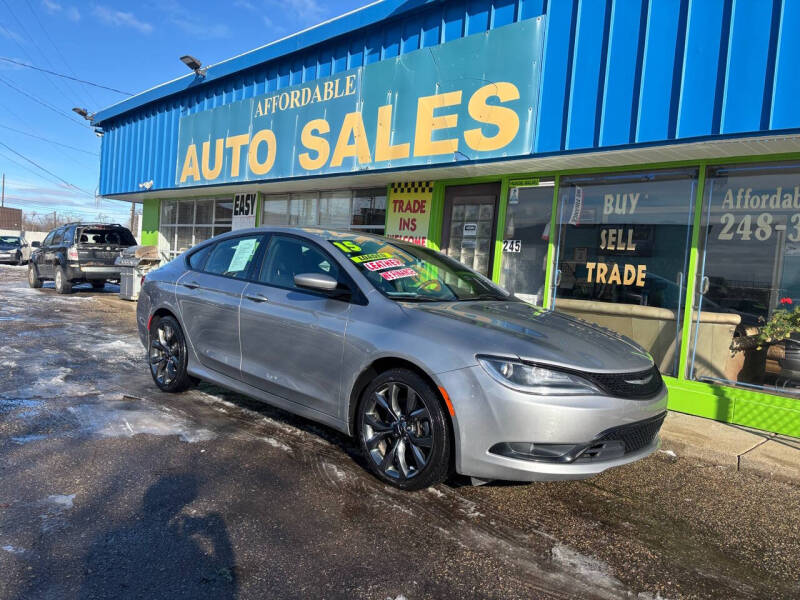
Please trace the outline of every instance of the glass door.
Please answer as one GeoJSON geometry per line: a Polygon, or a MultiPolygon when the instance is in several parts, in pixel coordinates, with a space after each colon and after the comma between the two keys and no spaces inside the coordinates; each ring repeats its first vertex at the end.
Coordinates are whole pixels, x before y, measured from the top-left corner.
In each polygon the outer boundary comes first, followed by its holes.
{"type": "Polygon", "coordinates": [[[445,196],[444,219],[442,237],[442,250],[449,256],[486,276],[491,278],[494,250],[498,201],[500,189],[500,183],[448,187],[445,196]]]}

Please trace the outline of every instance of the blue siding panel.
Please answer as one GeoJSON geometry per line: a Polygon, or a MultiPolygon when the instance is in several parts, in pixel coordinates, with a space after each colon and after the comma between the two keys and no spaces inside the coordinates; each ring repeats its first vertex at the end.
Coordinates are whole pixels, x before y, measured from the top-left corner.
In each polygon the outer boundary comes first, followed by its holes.
{"type": "Polygon", "coordinates": [[[493,29],[515,22],[516,12],[516,0],[495,0],[492,2],[493,8],[491,18],[491,28],[493,29]]]}
{"type": "Polygon", "coordinates": [[[467,5],[466,14],[467,12],[467,35],[484,32],[488,29],[489,23],[489,4],[484,0],[470,0],[467,5]]]}
{"type": "Polygon", "coordinates": [[[604,30],[601,24],[605,21],[606,0],[581,0],[578,8],[571,80],[571,91],[568,112],[566,143],[566,149],[588,148],[594,146],[598,100],[600,89],[600,76],[603,53],[604,30]]]}
{"type": "Polygon", "coordinates": [[[440,44],[440,33],[442,18],[439,12],[429,14],[424,20],[422,24],[422,34],[421,47],[424,48],[440,44]]]}
{"type": "Polygon", "coordinates": [[[518,10],[519,16],[518,20],[522,20],[542,15],[546,13],[546,0],[521,0],[519,3],[519,8],[518,10]]]}
{"type": "Polygon", "coordinates": [[[772,11],[773,2],[762,0],[734,0],[731,22],[730,40],[727,65],[727,77],[723,101],[721,133],[736,133],[760,130],[771,29],[772,11]]]}
{"type": "Polygon", "coordinates": [[[401,44],[401,54],[405,54],[419,49],[421,28],[419,22],[415,19],[408,19],[404,25],[404,29],[401,44]]]}
{"type": "Polygon", "coordinates": [[[568,73],[570,54],[570,31],[572,26],[573,4],[575,0],[569,1],[565,0],[551,3],[547,15],[545,50],[542,77],[542,85],[535,145],[535,153],[560,151],[564,121],[563,117],[568,99],[568,73]]]}
{"type": "Polygon", "coordinates": [[[615,0],[612,7],[600,128],[599,146],[609,146],[627,144],[631,142],[631,124],[634,110],[632,101],[635,92],[639,43],[642,16],[643,0],[615,0]]]}
{"type": "Polygon", "coordinates": [[[451,41],[463,37],[465,14],[465,9],[462,3],[452,3],[444,8],[444,42],[451,41]]]}
{"type": "Polygon", "coordinates": [[[645,44],[636,133],[636,142],[647,142],[668,139],[674,67],[677,40],[680,3],[678,0],[649,0],[646,40],[645,44]]]}
{"type": "Polygon", "coordinates": [[[800,127],[800,52],[800,0],[783,0],[782,7],[782,15],[777,47],[771,116],[769,125],[771,129],[777,129],[796,128],[800,127]]]}

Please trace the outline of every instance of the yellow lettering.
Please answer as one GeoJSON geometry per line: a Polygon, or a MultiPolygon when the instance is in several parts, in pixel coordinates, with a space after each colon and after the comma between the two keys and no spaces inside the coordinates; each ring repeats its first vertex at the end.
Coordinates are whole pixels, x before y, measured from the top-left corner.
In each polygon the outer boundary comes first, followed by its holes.
{"type": "Polygon", "coordinates": [[[249,143],[249,134],[242,134],[240,135],[232,136],[226,139],[226,147],[232,149],[231,170],[231,177],[239,177],[240,167],[241,147],[249,143]]]}
{"type": "Polygon", "coordinates": [[[299,105],[300,95],[300,90],[293,90],[290,92],[291,96],[291,101],[290,106],[293,110],[295,108],[299,105]]]}
{"type": "Polygon", "coordinates": [[[500,83],[487,85],[477,90],[470,99],[468,109],[470,116],[477,121],[496,126],[499,131],[493,136],[489,137],[485,136],[481,128],[472,129],[464,132],[465,141],[470,148],[477,151],[493,151],[501,149],[510,143],[516,136],[519,130],[519,117],[515,111],[506,107],[488,104],[487,100],[492,97],[498,98],[500,102],[507,102],[520,99],[519,89],[511,83],[505,82],[500,83]]]}
{"type": "Polygon", "coordinates": [[[592,283],[592,279],[594,270],[595,270],[596,264],[595,262],[588,262],[586,263],[587,273],[588,271],[587,281],[588,283],[592,283]]]}
{"type": "Polygon", "coordinates": [[[263,175],[268,173],[273,167],[276,157],[276,138],[272,130],[268,129],[261,129],[253,137],[248,150],[248,162],[250,170],[257,175],[263,175]],[[262,162],[258,161],[258,150],[261,143],[267,143],[268,146],[266,159],[262,162]]]}
{"type": "Polygon", "coordinates": [[[311,100],[311,89],[307,87],[306,87],[302,89],[301,98],[301,106],[305,106],[309,104],[311,100]]]}
{"type": "Polygon", "coordinates": [[[405,143],[391,146],[392,116],[393,109],[392,105],[386,105],[379,108],[378,113],[375,152],[375,162],[401,159],[410,157],[410,143],[405,143]]]}
{"type": "Polygon", "coordinates": [[[355,86],[356,74],[346,76],[346,84],[345,95],[351,95],[355,94],[355,86]]]}
{"type": "Polygon", "coordinates": [[[629,264],[625,264],[624,271],[624,278],[623,283],[627,286],[633,284],[636,278],[636,266],[629,264]]]}
{"type": "Polygon", "coordinates": [[[371,157],[367,138],[362,116],[360,112],[353,112],[347,114],[344,120],[331,162],[331,167],[336,167],[341,166],[345,157],[355,156],[360,164],[367,164],[371,162],[371,157]],[[354,143],[349,143],[352,136],[354,143]]]}
{"type": "Polygon", "coordinates": [[[207,180],[214,180],[220,175],[223,164],[224,140],[220,138],[215,141],[215,148],[214,165],[213,169],[209,168],[210,150],[210,142],[208,141],[204,142],[202,146],[202,171],[203,177],[207,180]]]}
{"type": "Polygon", "coordinates": [[[334,94],[334,81],[326,81],[324,85],[324,101],[328,101],[332,99],[334,94]]]}
{"type": "MultiPolygon", "coordinates": [[[[262,109],[262,105],[260,101],[258,101],[256,106],[257,106],[255,115],[256,117],[260,117],[264,115],[264,113],[262,109]]],[[[265,103],[266,105],[266,100],[265,103]]]]}
{"type": "Polygon", "coordinates": [[[314,91],[312,100],[316,103],[322,101],[322,98],[319,86],[317,84],[314,91]]]}
{"type": "Polygon", "coordinates": [[[183,168],[181,174],[180,182],[184,183],[189,176],[198,181],[200,180],[200,172],[197,153],[197,149],[195,144],[190,144],[187,150],[183,168]]]}
{"type": "Polygon", "coordinates": [[[316,158],[312,158],[309,152],[301,153],[298,157],[301,167],[306,170],[316,170],[322,168],[327,161],[330,155],[330,145],[327,139],[313,133],[326,134],[330,132],[330,125],[325,119],[316,119],[307,123],[303,129],[301,135],[301,143],[310,150],[316,152],[316,158]]]}
{"type": "Polygon", "coordinates": [[[417,121],[415,134],[414,151],[414,156],[428,156],[452,153],[457,151],[459,141],[455,138],[433,141],[432,134],[435,130],[447,129],[457,127],[458,114],[451,114],[439,116],[434,116],[434,111],[439,108],[457,105],[461,102],[462,92],[456,91],[430,96],[420,97],[418,101],[417,121]]]}
{"type": "Polygon", "coordinates": [[[280,95],[278,104],[280,111],[286,111],[289,106],[289,94],[285,92],[280,95]]]}
{"type": "Polygon", "coordinates": [[[646,273],[646,265],[638,265],[638,274],[636,282],[637,287],[644,287],[645,283],[646,273]]]}
{"type": "Polygon", "coordinates": [[[596,283],[606,283],[606,275],[608,271],[608,266],[604,263],[597,263],[597,276],[596,283]]]}
{"type": "Polygon", "coordinates": [[[608,281],[609,284],[621,284],[620,272],[618,264],[614,263],[612,266],[608,281]]]}

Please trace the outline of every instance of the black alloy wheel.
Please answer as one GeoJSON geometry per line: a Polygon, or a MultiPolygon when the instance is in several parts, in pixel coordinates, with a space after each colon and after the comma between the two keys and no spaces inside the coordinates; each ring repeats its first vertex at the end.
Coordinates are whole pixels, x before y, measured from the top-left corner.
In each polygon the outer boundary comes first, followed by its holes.
{"type": "Polygon", "coordinates": [[[32,288],[37,289],[42,287],[42,282],[38,275],[35,265],[33,263],[29,263],[28,274],[28,279],[29,287],[32,288]]]}
{"type": "Polygon", "coordinates": [[[183,391],[192,385],[194,381],[187,371],[187,347],[183,332],[177,321],[171,315],[152,322],[149,334],[148,360],[152,377],[157,386],[163,391],[174,393],[183,391]]]}
{"type": "Polygon", "coordinates": [[[55,288],[56,292],[60,294],[70,294],[72,291],[72,283],[67,279],[66,274],[62,266],[57,266],[55,270],[54,280],[55,288]]]}
{"type": "Polygon", "coordinates": [[[378,376],[366,389],[359,406],[358,417],[358,430],[362,450],[370,468],[380,479],[394,486],[407,490],[421,489],[441,482],[448,476],[450,468],[450,430],[442,404],[437,394],[427,382],[414,372],[404,369],[393,369],[378,376]]]}

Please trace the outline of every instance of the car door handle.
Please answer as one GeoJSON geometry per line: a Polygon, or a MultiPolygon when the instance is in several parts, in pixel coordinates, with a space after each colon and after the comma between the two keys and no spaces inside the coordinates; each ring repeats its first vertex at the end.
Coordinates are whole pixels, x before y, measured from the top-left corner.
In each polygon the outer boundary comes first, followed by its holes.
{"type": "Polygon", "coordinates": [[[195,282],[190,282],[186,283],[181,283],[182,286],[192,290],[196,289],[200,287],[200,285],[195,282]]]}
{"type": "Polygon", "coordinates": [[[264,303],[269,302],[269,298],[262,294],[254,294],[252,295],[246,295],[245,298],[251,301],[259,303],[264,303]]]}

